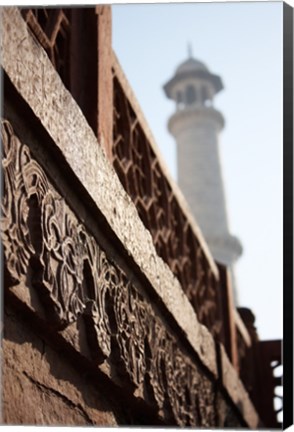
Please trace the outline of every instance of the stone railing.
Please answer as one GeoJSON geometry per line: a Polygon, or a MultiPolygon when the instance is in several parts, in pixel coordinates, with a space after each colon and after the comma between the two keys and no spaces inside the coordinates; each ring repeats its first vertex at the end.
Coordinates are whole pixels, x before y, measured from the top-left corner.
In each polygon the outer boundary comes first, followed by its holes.
{"type": "MultiPolygon", "coordinates": [[[[113,70],[114,116],[113,120],[114,140],[112,149],[107,143],[104,147],[109,155],[123,185],[135,204],[141,219],[151,234],[157,252],[169,266],[179,281],[195,310],[200,322],[207,326],[214,336],[226,346],[234,342],[225,338],[228,333],[224,326],[225,319],[223,311],[227,312],[222,296],[217,269],[199,229],[189,211],[179,189],[169,175],[161,158],[154,140],[138,104],[113,52],[111,63],[113,70]]],[[[99,71],[94,63],[97,54],[92,50],[87,57],[83,53],[82,43],[77,36],[79,29],[86,24],[87,34],[83,33],[83,42],[88,44],[92,41],[94,30],[98,32],[98,27],[87,10],[82,18],[73,8],[39,8],[29,9],[23,8],[21,12],[31,31],[46,51],[50,60],[67,88],[76,99],[94,132],[99,136],[99,128],[107,116],[97,122],[98,114],[94,104],[80,95],[89,93],[89,89],[83,88],[89,80],[92,84],[91,95],[99,85],[94,85],[93,78],[82,75],[79,64],[82,60],[87,69],[99,71]],[[75,61],[80,56],[80,62],[75,61]],[[81,76],[85,79],[81,83],[81,76]]],[[[98,21],[104,15],[96,7],[95,12],[98,21]]],[[[99,105],[99,98],[94,95],[95,103],[99,105]]],[[[108,118],[107,130],[113,122],[108,118]]],[[[102,49],[98,55],[106,57],[102,49]]]]}
{"type": "Polygon", "coordinates": [[[238,342],[241,346],[242,354],[240,358],[240,376],[256,408],[265,427],[272,428],[282,428],[282,422],[283,403],[282,386],[283,375],[282,364],[282,347],[281,340],[268,340],[260,341],[255,327],[255,317],[249,308],[238,308],[243,321],[250,335],[251,344],[244,346],[244,338],[239,338],[238,342]]]}
{"type": "Polygon", "coordinates": [[[283,402],[282,384],[283,380],[282,350],[281,341],[279,340],[267,340],[265,341],[260,341],[258,349],[259,353],[260,371],[260,382],[266,384],[261,386],[256,405],[260,412],[260,416],[263,420],[265,426],[270,427],[282,428],[283,402]]]}
{"type": "MultiPolygon", "coordinates": [[[[247,328],[234,303],[229,271],[223,266],[214,262],[200,231],[178,187],[170,176],[138,103],[114,54],[113,57],[114,128],[113,157],[113,164],[122,184],[136,206],[138,213],[146,228],[150,231],[157,253],[167,264],[180,282],[182,288],[192,305],[200,322],[206,326],[217,340],[222,342],[231,361],[250,394],[254,391],[257,385],[257,377],[260,359],[255,363],[252,354],[258,336],[247,328]]],[[[264,396],[267,405],[273,409],[273,389],[264,396]]],[[[267,417],[266,425],[275,424],[273,410],[267,417]]]]}
{"type": "Polygon", "coordinates": [[[122,184],[136,206],[139,215],[145,226],[151,233],[154,245],[158,254],[168,265],[173,273],[177,278],[194,309],[200,322],[205,325],[218,340],[224,343],[223,319],[220,294],[218,270],[198,227],[193,219],[177,186],[169,175],[138,104],[115,56],[113,56],[113,63],[114,121],[113,164],[122,184]]]}
{"type": "MultiPolygon", "coordinates": [[[[137,187],[152,188],[146,200],[142,194],[133,202],[110,163],[107,150],[112,142],[102,146],[95,131],[57,73],[41,45],[35,40],[17,8],[5,8],[2,14],[1,60],[4,72],[4,108],[2,126],[3,156],[3,189],[1,233],[3,245],[5,285],[5,307],[15,311],[41,340],[70,362],[85,378],[89,392],[95,383],[103,384],[103,393],[112,403],[113,411],[120,410],[120,424],[140,424],[215,427],[257,427],[260,420],[223,346],[222,309],[219,297],[219,273],[198,227],[191,217],[183,199],[165,172],[157,154],[144,141],[141,145],[136,140],[147,134],[147,128],[134,110],[139,123],[125,117],[135,115],[130,104],[134,104],[118,67],[113,62],[114,78],[109,67],[109,77],[115,80],[115,136],[113,162],[117,170],[129,154],[120,152],[120,134],[124,140],[135,130],[136,165],[139,171],[142,154],[153,166],[149,186],[142,181],[142,172],[136,173],[137,187]],[[143,226],[149,223],[148,206],[153,207],[155,228],[143,226]],[[167,215],[171,220],[168,231],[164,230],[163,221],[167,215]],[[153,202],[157,193],[167,193],[166,197],[153,202]],[[163,202],[167,207],[166,216],[160,212],[163,202]],[[175,252],[179,252],[179,266],[175,262],[175,252]],[[188,263],[189,259],[194,260],[196,270],[188,263]],[[176,212],[176,221],[168,212],[176,212]],[[138,217],[138,207],[144,222],[138,217]],[[194,283],[189,286],[189,276],[194,283]]],[[[98,411],[84,398],[74,403],[60,386],[60,375],[55,389],[51,388],[53,378],[39,373],[40,368],[20,360],[35,347],[27,341],[21,344],[4,337],[3,348],[7,368],[4,372],[5,385],[19,390],[13,392],[13,422],[20,423],[26,417],[19,417],[18,402],[24,375],[38,390],[42,389],[67,402],[68,409],[75,407],[84,415],[87,424],[98,424],[93,413],[98,411]],[[7,350],[11,343],[22,355],[8,357],[7,350]],[[21,380],[12,380],[20,367],[21,380]]],[[[42,364],[48,361],[43,348],[40,354],[42,364]]],[[[46,408],[51,415],[56,414],[49,403],[46,408]]],[[[129,176],[123,164],[122,175],[129,176]]],[[[102,128],[101,141],[107,136],[102,128]]],[[[10,407],[11,397],[4,405],[10,407]]],[[[65,371],[61,377],[67,382],[65,371]]]]}

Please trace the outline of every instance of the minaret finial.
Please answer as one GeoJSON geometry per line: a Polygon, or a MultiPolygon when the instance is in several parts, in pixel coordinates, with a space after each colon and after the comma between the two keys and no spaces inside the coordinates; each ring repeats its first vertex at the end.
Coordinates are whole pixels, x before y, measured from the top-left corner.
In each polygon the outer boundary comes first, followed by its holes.
{"type": "Polygon", "coordinates": [[[188,56],[191,60],[192,56],[192,46],[190,42],[188,42],[188,56]]]}

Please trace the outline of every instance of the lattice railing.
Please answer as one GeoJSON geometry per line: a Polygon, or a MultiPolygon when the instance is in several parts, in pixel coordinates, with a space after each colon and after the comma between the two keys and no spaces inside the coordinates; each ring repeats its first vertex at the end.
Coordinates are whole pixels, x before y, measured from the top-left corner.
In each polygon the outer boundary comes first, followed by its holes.
{"type": "Polygon", "coordinates": [[[33,34],[46,51],[52,63],[66,85],[68,84],[69,76],[68,66],[69,48],[70,26],[69,9],[55,8],[46,8],[25,8],[21,9],[22,14],[33,34]]]}
{"type": "MultiPolygon", "coordinates": [[[[139,119],[117,76],[113,78],[114,96],[114,124],[113,163],[122,183],[134,202],[141,218],[146,227],[151,233],[157,252],[169,266],[179,281],[197,313],[199,320],[209,328],[213,334],[223,342],[222,316],[219,293],[217,271],[213,270],[202,247],[177,199],[173,189],[162,170],[162,167],[143,129],[139,119]]],[[[80,100],[81,89],[85,89],[85,83],[81,81],[75,72],[80,70],[77,64],[78,59],[73,54],[73,48],[82,52],[77,41],[73,40],[76,27],[76,18],[73,22],[73,10],[69,8],[23,8],[21,12],[33,34],[46,51],[51,61],[65,84],[73,94],[95,132],[96,126],[97,108],[88,100],[80,100]],[[74,59],[75,65],[70,64],[74,59]]],[[[92,24],[92,32],[96,31],[94,21],[83,21],[92,24]]]]}
{"type": "MultiPolygon", "coordinates": [[[[196,232],[178,197],[176,189],[170,182],[156,151],[136,102],[116,61],[114,61],[114,77],[113,81],[114,91],[114,126],[113,149],[113,164],[122,184],[132,199],[144,224],[151,234],[158,254],[168,265],[180,282],[183,289],[194,308],[201,323],[207,326],[214,336],[226,346],[228,354],[238,373],[249,393],[254,396],[259,384],[266,380],[269,386],[273,389],[270,376],[262,376],[260,369],[260,357],[256,358],[256,350],[260,343],[253,323],[243,321],[229,299],[230,283],[228,279],[217,276],[208,258],[202,241],[196,232]],[[228,326],[233,327],[233,331],[228,331],[228,326]]],[[[265,398],[273,414],[273,400],[280,395],[270,393],[265,398]]],[[[269,424],[279,424],[270,418],[269,424]]],[[[249,321],[253,315],[249,310],[249,321]]]]}
{"type": "Polygon", "coordinates": [[[283,389],[282,385],[283,371],[283,367],[281,362],[281,358],[279,358],[279,359],[272,362],[271,361],[271,365],[273,373],[275,385],[274,390],[274,410],[277,422],[279,426],[281,426],[283,421],[283,389]]]}
{"type": "Polygon", "coordinates": [[[266,425],[264,426],[282,428],[283,406],[282,381],[283,377],[281,353],[281,340],[270,340],[268,341],[263,341],[259,342],[260,369],[259,372],[263,390],[261,411],[260,414],[266,425]]]}
{"type": "Polygon", "coordinates": [[[112,89],[111,56],[112,52],[111,43],[111,15],[109,6],[98,5],[94,7],[78,8],[21,8],[21,13],[33,35],[46,52],[53,65],[57,71],[64,84],[80,107],[88,123],[104,148],[109,157],[111,153],[112,127],[112,89]]]}
{"type": "Polygon", "coordinates": [[[250,335],[251,345],[244,344],[244,339],[239,333],[237,336],[239,363],[240,376],[256,408],[265,427],[272,428],[280,428],[282,424],[283,399],[282,392],[282,372],[281,349],[281,340],[276,340],[260,341],[258,337],[255,325],[255,317],[249,308],[237,308],[250,335]]]}
{"type": "Polygon", "coordinates": [[[195,234],[192,226],[180,204],[173,188],[167,178],[151,143],[144,130],[140,116],[135,110],[131,100],[127,95],[118,64],[114,66],[114,126],[113,149],[113,165],[125,189],[131,197],[145,226],[150,231],[157,252],[168,265],[180,282],[183,289],[193,306],[200,322],[207,326],[214,336],[223,341],[222,317],[217,272],[213,271],[212,267],[199,240],[195,234]]]}

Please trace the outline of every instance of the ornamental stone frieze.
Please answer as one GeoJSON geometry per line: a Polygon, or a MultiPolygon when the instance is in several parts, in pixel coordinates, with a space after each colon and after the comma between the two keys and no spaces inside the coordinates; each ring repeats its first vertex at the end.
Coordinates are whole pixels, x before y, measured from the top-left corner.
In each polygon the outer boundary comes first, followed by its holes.
{"type": "Polygon", "coordinates": [[[149,404],[154,405],[166,421],[172,420],[180,426],[217,426],[214,407],[213,383],[189,358],[179,347],[179,342],[157,315],[146,297],[116,264],[115,265],[70,209],[66,202],[52,186],[48,178],[38,163],[32,158],[29,148],[18,140],[9,121],[2,121],[2,127],[4,188],[2,210],[2,233],[7,289],[13,288],[16,293],[18,285],[25,285],[27,290],[32,290],[43,306],[35,312],[52,327],[61,331],[82,316],[84,320],[92,360],[99,364],[106,362],[108,369],[121,386],[128,385],[136,396],[143,398],[149,404]]]}

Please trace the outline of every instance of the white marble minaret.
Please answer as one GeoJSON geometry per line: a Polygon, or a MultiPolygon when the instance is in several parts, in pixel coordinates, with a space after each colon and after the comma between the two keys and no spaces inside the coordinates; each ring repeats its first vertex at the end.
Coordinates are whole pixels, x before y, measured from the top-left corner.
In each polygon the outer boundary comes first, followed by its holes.
{"type": "MultiPolygon", "coordinates": [[[[184,194],[209,246],[213,256],[217,262],[227,265],[232,270],[233,264],[242,252],[241,244],[238,239],[230,234],[226,209],[225,196],[219,154],[219,143],[218,136],[224,125],[224,119],[221,113],[213,107],[213,98],[223,87],[220,77],[209,72],[208,68],[201,62],[193,58],[190,53],[190,57],[177,68],[174,76],[165,84],[164,89],[167,97],[175,101],[176,107],[174,114],[170,118],[168,124],[169,130],[177,142],[178,178],[179,186],[184,194]]],[[[237,296],[234,278],[232,278],[235,295],[235,301],[237,296]]]]}

